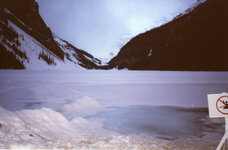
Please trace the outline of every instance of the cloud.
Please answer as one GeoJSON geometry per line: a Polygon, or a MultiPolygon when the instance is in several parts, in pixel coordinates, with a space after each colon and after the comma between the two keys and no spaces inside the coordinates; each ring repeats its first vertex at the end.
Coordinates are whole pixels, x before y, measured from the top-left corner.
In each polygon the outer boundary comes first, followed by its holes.
{"type": "Polygon", "coordinates": [[[58,35],[71,43],[77,47],[87,51],[97,57],[107,57],[111,51],[117,53],[120,47],[116,46],[126,42],[122,37],[129,33],[132,37],[140,33],[162,24],[166,17],[166,20],[171,20],[174,16],[190,7],[197,0],[128,0],[130,1],[122,0],[66,0],[68,1],[58,0],[45,1],[43,0],[35,0],[39,3],[41,14],[48,26],[58,35]]]}

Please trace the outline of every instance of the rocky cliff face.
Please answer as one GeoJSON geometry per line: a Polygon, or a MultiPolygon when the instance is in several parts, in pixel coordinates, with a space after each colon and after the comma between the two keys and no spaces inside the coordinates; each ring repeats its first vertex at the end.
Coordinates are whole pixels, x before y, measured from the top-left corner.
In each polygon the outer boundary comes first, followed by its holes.
{"type": "Polygon", "coordinates": [[[51,31],[46,25],[39,13],[39,7],[35,0],[1,0],[0,3],[0,68],[5,69],[52,69],[56,68],[61,69],[72,69],[79,68],[83,67],[89,69],[99,68],[100,61],[96,59],[91,55],[83,51],[76,48],[72,45],[67,42],[67,41],[59,43],[60,38],[53,37],[53,35],[51,31]]]}
{"type": "Polygon", "coordinates": [[[207,0],[206,2],[199,5],[193,10],[184,15],[181,15],[170,22],[162,26],[139,35],[132,39],[125,45],[121,49],[117,56],[112,59],[109,63],[109,68],[115,68],[121,69],[126,68],[134,70],[189,70],[199,71],[228,70],[228,20],[228,0],[207,0]]]}

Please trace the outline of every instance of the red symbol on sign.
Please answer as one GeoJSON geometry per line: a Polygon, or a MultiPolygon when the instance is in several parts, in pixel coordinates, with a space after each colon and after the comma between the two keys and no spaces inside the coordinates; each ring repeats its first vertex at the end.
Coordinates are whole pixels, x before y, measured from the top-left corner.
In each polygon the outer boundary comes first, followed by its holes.
{"type": "Polygon", "coordinates": [[[228,115],[228,96],[221,96],[216,102],[216,107],[219,112],[223,114],[228,115]]]}

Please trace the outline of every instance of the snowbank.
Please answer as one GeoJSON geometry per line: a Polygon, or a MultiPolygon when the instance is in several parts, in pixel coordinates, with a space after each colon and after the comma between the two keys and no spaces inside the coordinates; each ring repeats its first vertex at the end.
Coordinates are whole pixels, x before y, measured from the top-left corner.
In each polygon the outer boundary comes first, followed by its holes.
{"type": "Polygon", "coordinates": [[[73,102],[69,104],[64,105],[62,108],[63,111],[81,111],[87,109],[95,108],[100,107],[100,105],[94,98],[87,96],[80,98],[73,102]]]}
{"type": "Polygon", "coordinates": [[[90,132],[91,130],[95,132],[95,131],[100,132],[99,128],[101,129],[102,127],[100,123],[95,121],[88,120],[79,117],[75,118],[71,121],[67,119],[61,114],[49,108],[36,109],[32,110],[24,110],[13,112],[6,110],[0,107],[0,121],[1,125],[0,130],[0,148],[20,148],[24,149],[39,148],[71,148],[81,143],[81,141],[86,139],[90,139],[90,133],[94,138],[96,133],[90,132]],[[95,127],[98,130],[94,130],[95,127]]]}
{"type": "Polygon", "coordinates": [[[14,112],[9,111],[4,109],[0,106],[0,148],[21,149],[47,148],[76,149],[91,149],[109,150],[116,149],[129,150],[152,149],[156,150],[167,149],[178,149],[176,150],[185,149],[215,149],[216,143],[206,141],[201,138],[193,137],[174,140],[165,140],[157,138],[151,136],[130,134],[128,135],[123,135],[105,130],[102,128],[102,124],[97,121],[89,120],[79,117],[75,118],[70,121],[58,112],[48,108],[37,109],[31,110],[25,110],[14,112]]]}
{"type": "Polygon", "coordinates": [[[101,106],[94,98],[87,96],[83,96],[85,97],[79,98],[77,99],[67,104],[66,104],[62,107],[61,111],[65,112],[63,113],[65,114],[71,118],[78,116],[83,116],[91,114],[91,113],[96,111],[100,109],[101,107],[101,106]],[[74,116],[72,117],[69,116],[74,116]]]}

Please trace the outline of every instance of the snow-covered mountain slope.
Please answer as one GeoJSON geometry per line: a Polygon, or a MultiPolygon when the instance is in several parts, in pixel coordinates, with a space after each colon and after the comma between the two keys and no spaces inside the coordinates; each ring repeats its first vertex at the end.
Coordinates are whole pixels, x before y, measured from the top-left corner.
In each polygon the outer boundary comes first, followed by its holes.
{"type": "Polygon", "coordinates": [[[7,50],[15,55],[17,60],[18,60],[23,64],[25,68],[30,70],[51,69],[69,69],[80,68],[78,65],[71,63],[67,61],[63,61],[48,49],[32,37],[26,33],[25,32],[10,21],[8,21],[8,27],[19,37],[15,40],[18,42],[10,41],[9,41],[3,37],[2,38],[1,40],[5,40],[6,42],[1,41],[3,46],[5,46],[7,50]]]}
{"type": "Polygon", "coordinates": [[[45,24],[39,14],[38,8],[38,4],[33,0],[26,0],[18,1],[12,0],[10,1],[0,1],[0,65],[0,69],[18,69],[41,70],[46,69],[50,70],[57,69],[66,70],[87,68],[88,69],[99,69],[100,61],[84,51],[76,48],[68,42],[56,37],[54,38],[49,28],[45,24]],[[26,7],[25,9],[21,9],[19,2],[23,3],[26,7]],[[32,17],[26,17],[28,16],[34,16],[32,17]]]}
{"type": "Polygon", "coordinates": [[[94,57],[90,54],[73,46],[73,45],[62,39],[58,37],[56,37],[54,38],[59,47],[61,48],[64,53],[65,59],[65,61],[67,61],[71,63],[76,64],[88,69],[99,69],[103,66],[100,65],[103,65],[100,60],[94,57]]]}
{"type": "Polygon", "coordinates": [[[190,71],[228,71],[228,32],[227,28],[228,24],[228,0],[200,0],[190,8],[187,12],[176,17],[175,19],[168,23],[141,34],[133,38],[121,48],[119,53],[109,63],[109,68],[116,68],[121,69],[126,68],[132,70],[167,70],[190,71]]]}

